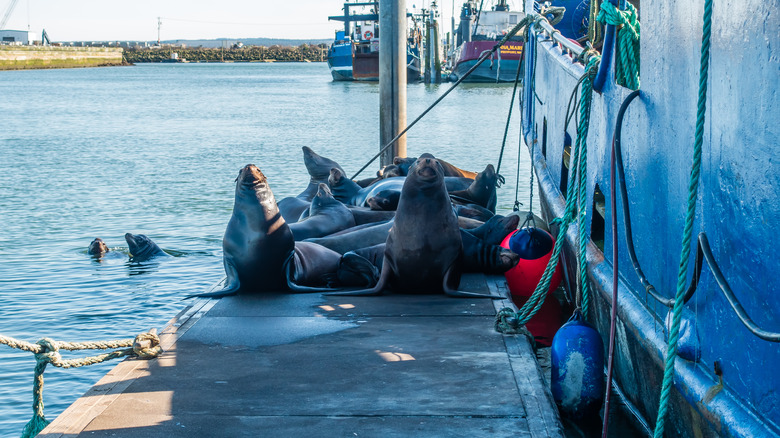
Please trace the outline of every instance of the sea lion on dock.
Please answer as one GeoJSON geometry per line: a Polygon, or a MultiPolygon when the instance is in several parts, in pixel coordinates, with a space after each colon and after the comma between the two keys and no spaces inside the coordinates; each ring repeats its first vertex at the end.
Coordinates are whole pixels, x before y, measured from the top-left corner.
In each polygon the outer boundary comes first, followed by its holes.
{"type": "Polygon", "coordinates": [[[295,242],[294,251],[285,264],[284,270],[288,288],[294,292],[319,292],[333,290],[326,287],[335,276],[342,255],[320,245],[309,242],[295,242]]]}
{"type": "Polygon", "coordinates": [[[316,243],[342,254],[352,250],[383,243],[387,240],[388,232],[393,226],[393,220],[372,224],[366,224],[331,235],[320,238],[307,239],[308,242],[316,243]]]}
{"type": "MultiPolygon", "coordinates": [[[[439,158],[437,158],[444,170],[445,177],[467,177],[465,178],[475,179],[477,172],[467,171],[459,168],[439,158]]],[[[416,160],[416,158],[394,157],[393,164],[397,166],[400,175],[407,175],[409,169],[416,160]]]]}
{"type": "Polygon", "coordinates": [[[484,171],[480,172],[476,177],[471,185],[467,189],[458,191],[450,191],[450,198],[454,203],[467,204],[476,204],[485,208],[491,212],[495,213],[497,198],[496,190],[499,178],[492,164],[488,164],[484,171]]]}
{"type": "Polygon", "coordinates": [[[380,211],[395,211],[397,207],[400,196],[400,192],[391,190],[384,190],[366,199],[366,204],[371,210],[380,211]]]}
{"type": "Polygon", "coordinates": [[[110,251],[108,247],[101,238],[96,238],[89,244],[87,252],[90,255],[94,257],[100,257],[110,251]]]}
{"type": "Polygon", "coordinates": [[[310,181],[306,188],[298,195],[294,197],[288,197],[280,200],[278,204],[281,214],[288,223],[292,223],[297,222],[303,211],[309,207],[310,203],[316,194],[320,183],[327,183],[330,169],[335,168],[339,169],[343,172],[339,164],[328,158],[316,154],[311,148],[306,146],[302,147],[304,163],[310,176],[310,181]]]}
{"type": "Polygon", "coordinates": [[[129,248],[131,260],[136,262],[148,260],[160,256],[167,257],[170,256],[161,249],[160,249],[158,245],[145,235],[139,234],[134,235],[130,233],[125,233],[125,239],[129,248]]]}
{"type": "Polygon", "coordinates": [[[249,164],[242,168],[236,181],[234,208],[223,238],[223,262],[227,278],[226,286],[219,291],[186,297],[215,298],[236,294],[239,290],[243,292],[256,292],[281,291],[286,289],[287,284],[283,269],[285,263],[293,252],[295,245],[293,234],[280,212],[265,175],[254,164],[249,164]]]}
{"type": "Polygon", "coordinates": [[[326,184],[320,183],[318,191],[312,201],[309,210],[309,216],[302,220],[296,223],[288,224],[297,242],[309,238],[321,237],[355,226],[355,221],[353,216],[349,209],[342,203],[335,199],[326,184]]]}
{"type": "Polygon", "coordinates": [[[379,295],[390,285],[394,290],[410,293],[420,293],[443,292],[451,296],[479,298],[503,298],[498,296],[456,290],[460,281],[463,252],[461,232],[444,183],[444,172],[440,163],[431,154],[423,154],[411,167],[404,184],[394,223],[387,236],[382,268],[378,282],[373,288],[354,291],[337,292],[333,295],[379,295]]]}

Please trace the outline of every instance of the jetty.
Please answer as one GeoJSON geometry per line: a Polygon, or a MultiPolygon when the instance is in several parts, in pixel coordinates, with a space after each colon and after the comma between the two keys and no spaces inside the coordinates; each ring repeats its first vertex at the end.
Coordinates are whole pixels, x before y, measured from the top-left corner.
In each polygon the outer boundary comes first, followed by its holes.
{"type": "MultiPolygon", "coordinates": [[[[125,359],[41,432],[40,437],[105,436],[119,437],[230,436],[442,436],[454,437],[503,436],[562,437],[563,432],[558,413],[533,351],[532,339],[523,334],[505,335],[494,331],[496,311],[512,304],[510,300],[458,299],[445,296],[390,294],[378,297],[357,297],[283,293],[233,296],[217,300],[199,299],[173,318],[160,334],[163,354],[152,360],[125,359]]],[[[463,275],[462,289],[509,296],[503,276],[463,275]]]]}

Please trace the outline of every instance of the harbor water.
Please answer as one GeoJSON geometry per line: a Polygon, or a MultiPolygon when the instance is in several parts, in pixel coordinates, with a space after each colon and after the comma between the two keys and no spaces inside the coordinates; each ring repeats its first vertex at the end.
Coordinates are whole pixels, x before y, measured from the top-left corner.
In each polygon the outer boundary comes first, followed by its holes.
{"type": "MultiPolygon", "coordinates": [[[[61,70],[6,71],[0,73],[0,111],[3,115],[0,136],[0,334],[32,342],[44,337],[62,341],[89,341],[130,338],[152,327],[160,328],[188,303],[181,298],[207,289],[223,277],[221,240],[233,206],[234,180],[239,169],[249,162],[259,165],[278,199],[298,194],[309,180],[300,153],[302,145],[337,161],[351,175],[378,151],[378,83],[332,82],[326,63],[230,63],[226,64],[144,64],[135,66],[61,70]],[[173,257],[142,263],[129,262],[124,233],[146,234],[173,257]],[[97,236],[112,249],[100,262],[87,256],[86,247],[97,236]]],[[[462,168],[479,171],[498,161],[512,89],[511,84],[462,84],[408,133],[408,156],[430,152],[462,168]]],[[[31,415],[34,355],[0,345],[0,436],[18,436],[31,415]]],[[[53,419],[115,365],[109,363],[64,371],[50,366],[45,373],[44,401],[47,419],[53,419]]],[[[510,212],[514,203],[519,139],[519,112],[515,111],[501,170],[507,181],[499,190],[498,213],[510,212]]],[[[411,121],[450,86],[410,84],[408,88],[408,117],[411,121]]],[[[519,200],[528,206],[530,165],[526,149],[521,148],[519,200]]],[[[65,358],[84,356],[65,352],[65,358]]]]}

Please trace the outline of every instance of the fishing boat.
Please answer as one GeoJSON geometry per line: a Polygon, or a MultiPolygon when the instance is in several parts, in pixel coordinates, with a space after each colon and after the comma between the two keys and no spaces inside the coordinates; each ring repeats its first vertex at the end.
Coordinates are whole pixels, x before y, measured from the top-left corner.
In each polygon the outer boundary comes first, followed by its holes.
{"type": "MultiPolygon", "coordinates": [[[[328,20],[344,21],[344,29],[335,31],[335,38],[328,51],[327,62],[334,81],[379,81],[379,32],[378,1],[344,3],[344,15],[332,16],[328,20]],[[349,12],[354,8],[366,8],[372,6],[370,10],[354,14],[349,12]]],[[[419,81],[421,72],[420,49],[421,34],[418,27],[412,22],[407,40],[407,82],[419,81]]]]}
{"type": "MultiPolygon", "coordinates": [[[[500,0],[489,10],[481,10],[483,2],[479,2],[479,8],[475,0],[469,0],[462,5],[459,25],[456,34],[456,43],[457,47],[451,55],[451,72],[450,79],[455,81],[464,76],[466,72],[476,64],[482,53],[488,51],[500,40],[524,17],[526,13],[510,10],[506,0],[500,0]]],[[[490,61],[482,64],[463,81],[465,82],[510,82],[515,80],[518,65],[523,48],[522,37],[518,36],[512,38],[506,42],[491,56],[490,61]]]]}
{"type": "MultiPolygon", "coordinates": [[[[780,18],[777,1],[746,0],[738,3],[711,1],[678,2],[667,0],[644,2],[603,2],[598,20],[604,22],[602,43],[590,41],[597,51],[552,27],[541,3],[527,0],[523,9],[540,21],[529,26],[523,70],[522,134],[530,152],[541,197],[541,212],[563,244],[560,259],[564,262],[570,300],[585,312],[585,317],[601,333],[606,357],[611,356],[612,397],[620,392],[640,423],[660,436],[701,436],[780,437],[780,380],[774,367],[780,362],[780,297],[776,275],[780,270],[774,231],[780,226],[780,166],[777,159],[780,118],[780,18]]],[[[553,2],[567,8],[562,23],[570,22],[580,1],[553,2]]]]}

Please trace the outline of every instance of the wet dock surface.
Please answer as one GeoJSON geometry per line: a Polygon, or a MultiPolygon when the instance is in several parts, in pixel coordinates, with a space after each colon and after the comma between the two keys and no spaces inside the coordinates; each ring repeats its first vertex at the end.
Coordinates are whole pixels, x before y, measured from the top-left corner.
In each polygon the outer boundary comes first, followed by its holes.
{"type": "MultiPolygon", "coordinates": [[[[387,437],[426,436],[468,437],[483,436],[563,436],[559,419],[527,338],[523,335],[506,336],[494,331],[494,313],[509,302],[483,299],[457,299],[439,295],[387,295],[379,297],[326,297],[319,294],[285,294],[229,297],[218,300],[200,300],[176,317],[160,335],[166,351],[157,360],[129,360],[123,361],[38,436],[88,436],[92,437],[279,436],[387,437]]],[[[460,285],[463,290],[499,291],[500,282],[493,277],[469,274],[460,285]]]]}

